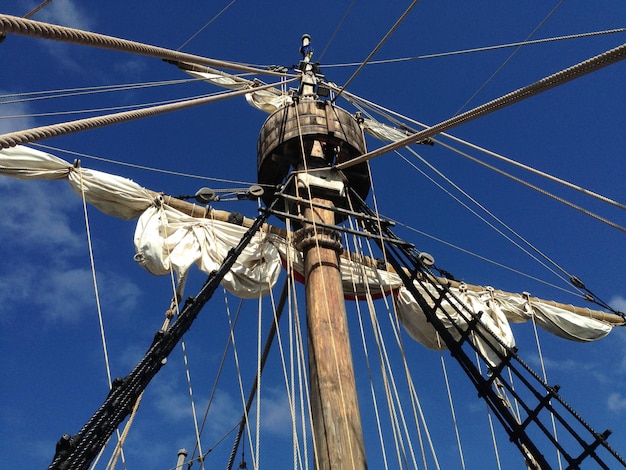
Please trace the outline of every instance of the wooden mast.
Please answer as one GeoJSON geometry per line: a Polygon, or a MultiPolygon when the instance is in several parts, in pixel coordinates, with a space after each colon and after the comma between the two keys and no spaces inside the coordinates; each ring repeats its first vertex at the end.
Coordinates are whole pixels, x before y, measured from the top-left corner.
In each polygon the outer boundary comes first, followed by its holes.
{"type": "MultiPolygon", "coordinates": [[[[340,268],[342,250],[339,232],[329,227],[338,223],[333,208],[335,203],[342,205],[347,198],[346,182],[364,197],[369,189],[369,174],[366,166],[361,166],[344,173],[331,169],[332,163],[364,154],[365,146],[362,131],[356,119],[347,112],[333,106],[331,102],[319,100],[315,66],[309,62],[312,52],[309,35],[303,35],[300,87],[292,105],[281,108],[267,119],[260,133],[258,143],[258,182],[269,186],[282,184],[292,167],[298,169],[286,190],[300,197],[302,202],[285,209],[303,215],[305,221],[295,235],[296,246],[304,255],[309,374],[315,468],[319,470],[355,469],[362,470],[367,468],[362,427],[353,366],[340,268]]],[[[273,199],[274,194],[265,194],[267,203],[273,199]]]]}
{"type": "MultiPolygon", "coordinates": [[[[310,221],[296,233],[296,245],[304,254],[309,367],[311,396],[311,404],[316,464],[317,469],[363,469],[367,467],[366,462],[360,412],[358,402],[340,270],[341,249],[340,234],[336,231],[314,225],[318,223],[332,225],[336,223],[334,211],[303,204],[304,218],[310,221]]],[[[315,142],[309,162],[323,156],[314,154],[321,150],[320,142],[315,142]]],[[[332,206],[332,201],[314,197],[310,201],[332,206]]]]}

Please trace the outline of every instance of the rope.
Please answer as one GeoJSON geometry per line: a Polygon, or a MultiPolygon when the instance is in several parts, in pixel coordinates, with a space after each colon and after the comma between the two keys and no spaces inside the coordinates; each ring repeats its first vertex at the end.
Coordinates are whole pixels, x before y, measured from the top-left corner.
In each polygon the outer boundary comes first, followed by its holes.
{"type": "Polygon", "coordinates": [[[369,61],[378,51],[411,11],[416,4],[417,4],[418,0],[414,0],[396,22],[385,35],[377,45],[370,53],[357,69],[337,92],[331,101],[333,103],[343,92],[353,80],[361,71],[365,67],[369,61]]]}
{"type": "MultiPolygon", "coordinates": [[[[480,47],[448,52],[435,53],[417,56],[391,59],[387,59],[375,61],[370,61],[367,65],[377,65],[402,62],[452,56],[478,52],[482,52],[514,47],[547,43],[573,39],[585,38],[595,36],[622,33],[626,32],[626,28],[618,28],[616,29],[606,30],[586,33],[582,33],[534,40],[510,43],[498,45],[480,47]]],[[[323,68],[350,67],[357,66],[361,64],[360,62],[355,62],[351,63],[331,64],[325,64],[323,68]]]]}
{"type": "MultiPolygon", "coordinates": [[[[542,376],[545,383],[548,383],[547,375],[541,346],[537,327],[536,322],[536,317],[534,311],[530,305],[530,302],[528,302],[528,306],[532,312],[531,316],[534,334],[542,373],[542,376]]],[[[557,431],[554,413],[550,412],[553,435],[556,441],[557,439],[557,431]]],[[[556,450],[559,469],[562,470],[562,459],[561,453],[557,448],[556,450]]]]}
{"type": "MultiPolygon", "coordinates": [[[[385,245],[382,239],[383,230],[381,224],[381,220],[374,184],[374,179],[371,173],[371,169],[368,163],[368,171],[370,179],[371,192],[376,219],[378,227],[378,232],[381,237],[379,244],[383,249],[383,261],[387,264],[387,253],[384,249],[385,245]]],[[[407,373],[407,379],[412,386],[412,380],[408,371],[408,367],[399,335],[398,336],[397,321],[396,322],[394,332],[396,336],[396,340],[399,345],[405,368],[405,373],[407,373]]],[[[409,445],[414,465],[416,466],[415,458],[410,437],[409,439],[409,445]]],[[[429,435],[428,436],[431,446],[432,454],[438,468],[438,464],[436,456],[432,447],[432,442],[429,435]]],[[[404,425],[407,437],[409,437],[408,431],[406,431],[406,422],[401,409],[401,415],[404,425]]],[[[419,400],[416,394],[412,394],[412,399],[416,400],[412,403],[419,403],[419,400]]],[[[393,374],[391,374],[392,382],[397,395],[397,391],[393,374]]],[[[391,311],[387,304],[387,312],[391,317],[391,311]]],[[[381,341],[384,346],[384,338],[381,337],[381,341]]],[[[426,430],[427,428],[425,420],[423,421],[426,430]]],[[[370,255],[372,255],[372,251],[370,246],[370,255]]],[[[420,445],[422,444],[421,437],[420,439],[420,445]]],[[[387,302],[386,297],[383,302],[387,302]]],[[[418,433],[419,431],[419,423],[418,425],[418,433]]],[[[402,466],[402,462],[398,463],[402,466]]],[[[394,325],[393,319],[391,322],[394,325]]],[[[397,403],[400,403],[399,398],[397,403]]],[[[389,392],[385,389],[387,394],[389,392]]],[[[390,368],[389,362],[388,367],[390,368]]]]}
{"type": "Polygon", "coordinates": [[[180,51],[184,47],[203,31],[212,23],[218,18],[237,1],[233,0],[227,5],[218,13],[212,18],[203,26],[186,41],[182,45],[178,47],[177,51],[180,51]]]}
{"type": "Polygon", "coordinates": [[[447,371],[443,354],[441,354],[440,357],[448,398],[452,417],[460,460],[461,464],[461,468],[465,470],[465,465],[463,452],[460,437],[456,416],[455,410],[452,398],[451,389],[449,382],[447,371]]]}
{"type": "MultiPolygon", "coordinates": [[[[161,105],[139,110],[129,111],[57,124],[10,133],[0,136],[0,148],[7,148],[22,144],[30,143],[49,138],[120,123],[161,114],[201,105],[250,93],[251,89],[244,89],[213,96],[198,98],[178,103],[161,105]]],[[[274,83],[253,88],[255,91],[274,87],[274,83]]],[[[2,15],[0,15],[0,25],[2,20],[2,15]]]]}
{"type": "MultiPolygon", "coordinates": [[[[300,358],[304,358],[304,351],[298,338],[297,331],[298,325],[298,315],[294,316],[294,307],[297,313],[295,272],[293,268],[293,254],[291,250],[287,250],[285,262],[286,276],[285,285],[288,310],[289,354],[289,372],[287,368],[280,334],[278,335],[279,345],[286,389],[288,394],[292,421],[292,434],[294,458],[293,469],[303,466],[297,430],[296,397],[296,364],[297,370],[299,393],[299,405],[300,409],[302,438],[303,444],[304,464],[308,469],[308,455],[306,417],[302,379],[302,371],[300,358]],[[293,358],[295,352],[297,357],[293,358]]],[[[290,246],[293,239],[293,233],[291,229],[291,221],[286,219],[286,235],[285,239],[290,246]]],[[[276,315],[273,322],[277,323],[276,315]]],[[[272,294],[272,306],[274,301],[272,294]]],[[[281,301],[283,295],[281,292],[281,301]]]]}
{"type": "Polygon", "coordinates": [[[10,33],[45,39],[49,39],[76,44],[130,53],[161,59],[168,61],[185,62],[237,71],[278,76],[284,76],[283,73],[256,68],[236,63],[197,56],[150,45],[95,33],[73,28],[66,27],[20,18],[9,15],[0,14],[0,33],[10,33]]]}
{"type": "Polygon", "coordinates": [[[356,0],[352,0],[345,12],[327,43],[324,48],[320,55],[318,60],[321,61],[326,52],[332,43],[336,35],[340,29],[350,13],[356,2],[356,0]]]}
{"type": "MultiPolygon", "coordinates": [[[[403,432],[407,442],[414,467],[417,467],[415,455],[403,408],[399,397],[397,384],[389,358],[388,351],[380,327],[376,314],[370,289],[366,282],[366,299],[376,342],[383,379],[387,396],[387,400],[394,418],[394,435],[396,438],[396,448],[402,447],[403,455],[407,454],[404,448],[404,441],[401,436],[403,432]],[[400,417],[401,424],[396,417],[400,417]],[[393,397],[390,391],[393,390],[393,397]],[[395,412],[398,408],[399,413],[395,412]]],[[[387,310],[401,355],[405,359],[397,322],[394,323],[389,306],[385,297],[384,299],[387,310]]],[[[363,256],[362,246],[355,237],[354,250],[359,256],[363,256]]],[[[406,362],[404,362],[407,375],[407,381],[411,381],[406,362]]],[[[400,456],[398,453],[399,464],[402,468],[407,463],[400,460],[400,456]]],[[[420,436],[420,443],[423,451],[423,445],[420,436]]],[[[365,343],[363,348],[367,349],[365,343]]],[[[354,226],[351,219],[351,226],[354,226]]],[[[357,302],[357,309],[360,310],[357,302]]],[[[413,410],[415,415],[415,407],[413,410]]]]}
{"type": "Polygon", "coordinates": [[[514,91],[486,103],[405,138],[335,166],[338,170],[350,167],[389,152],[427,139],[441,132],[508,106],[595,71],[626,58],[626,43],[620,46],[556,73],[527,86],[514,91]]]}
{"type": "MultiPolygon", "coordinates": [[[[107,376],[107,382],[110,390],[112,387],[112,383],[109,357],[102,313],[95,267],[95,262],[89,222],[83,175],[79,166],[77,170],[79,173],[80,178],[81,196],[83,204],[84,218],[85,222],[88,247],[95,298],[98,317],[99,327],[105,363],[105,367],[107,376]]],[[[118,429],[116,430],[118,441],[117,445],[120,449],[117,453],[121,455],[124,468],[126,468],[125,458],[121,447],[123,441],[118,429]]]]}
{"type": "Polygon", "coordinates": [[[0,105],[23,103],[51,99],[70,97],[131,90],[190,83],[204,80],[201,78],[189,78],[187,79],[181,79],[140,83],[97,86],[50,90],[32,92],[12,93],[0,95],[0,100],[4,100],[8,98],[16,98],[25,97],[20,99],[1,101],[0,105]]]}
{"type": "Polygon", "coordinates": [[[546,281],[508,266],[485,257],[439,238],[426,233],[408,225],[393,219],[388,219],[392,222],[408,229],[425,237],[438,242],[461,252],[509,271],[532,280],[573,295],[577,295],[576,292],[546,281]]]}
{"type": "MultiPolygon", "coordinates": [[[[495,429],[492,416],[491,409],[486,404],[488,423],[489,427],[491,436],[492,444],[494,449],[495,457],[498,469],[501,470],[501,464],[498,445],[497,443],[495,429]]],[[[475,352],[476,367],[481,375],[483,375],[483,372],[479,353],[475,352]]],[[[472,341],[476,341],[476,336],[474,332],[471,333],[472,341]]],[[[509,373],[510,375],[510,369],[508,369],[509,373]]]]}
{"type": "MultiPolygon", "coordinates": [[[[442,133],[443,136],[482,152],[488,155],[534,174],[540,176],[591,197],[603,202],[621,209],[626,210],[626,205],[602,195],[576,185],[572,183],[539,170],[533,168],[529,166],[508,158],[496,153],[450,135],[442,133]]],[[[433,139],[438,144],[443,145],[440,141],[433,139]]],[[[464,156],[466,155],[457,151],[460,155],[464,156]]],[[[478,163],[483,164],[479,160],[478,163]]]]}
{"type": "MultiPolygon", "coordinates": [[[[383,460],[384,468],[388,470],[387,456],[383,433],[376,392],[374,387],[371,367],[363,323],[362,313],[359,302],[355,302],[355,307],[359,324],[359,329],[361,336],[361,343],[363,348],[368,377],[371,398],[374,409],[374,413],[376,421],[379,441],[383,460]]],[[[356,254],[358,238],[353,234],[354,247],[356,254]]],[[[365,267],[360,263],[361,276],[365,278],[365,267]]],[[[348,234],[345,234],[346,247],[349,247],[349,241],[348,234]]],[[[353,275],[352,280],[353,289],[356,289],[356,280],[353,275]]],[[[354,229],[353,219],[349,218],[350,227],[354,229]]],[[[350,206],[352,206],[352,201],[348,199],[350,206]]],[[[369,285],[366,284],[366,288],[369,292],[369,285]]],[[[368,307],[370,297],[368,292],[368,307]]]]}
{"type": "Polygon", "coordinates": [[[222,183],[237,184],[248,187],[254,185],[254,182],[250,182],[218,178],[199,175],[169,170],[126,162],[87,154],[59,148],[42,144],[34,144],[33,146],[64,153],[80,157],[114,164],[148,171],[157,173],[161,173],[170,175],[222,183]]]}
{"type": "MultiPolygon", "coordinates": [[[[522,46],[518,46],[478,89],[455,113],[455,115],[461,112],[488,84],[506,65],[515,55],[520,49],[521,51],[522,46]]],[[[560,0],[559,2],[548,14],[526,38],[525,40],[529,40],[541,27],[556,11],[562,4],[564,0],[560,0]]]]}
{"type": "Polygon", "coordinates": [[[50,3],[53,1],[51,0],[44,0],[44,1],[27,13],[23,18],[29,18],[41,10],[50,3]]]}
{"type": "MultiPolygon", "coordinates": [[[[248,442],[253,460],[253,468],[257,468],[256,462],[254,459],[254,447],[251,440],[251,434],[249,424],[249,419],[248,410],[245,406],[245,402],[242,379],[240,366],[239,364],[239,360],[234,333],[234,325],[231,318],[231,314],[226,295],[226,291],[224,290],[225,301],[230,333],[231,342],[233,346],[233,354],[238,381],[241,401],[244,406],[244,413],[242,419],[246,428],[248,437],[248,442]]],[[[237,312],[237,317],[243,304],[243,300],[241,298],[237,312]]]]}
{"type": "Polygon", "coordinates": [[[255,470],[260,464],[260,433],[261,411],[261,373],[263,368],[262,365],[262,311],[263,313],[261,295],[259,294],[257,302],[258,302],[257,327],[257,370],[256,374],[257,388],[256,411],[256,440],[255,445],[256,449],[255,470]]]}
{"type": "MultiPolygon", "coordinates": [[[[485,167],[522,185],[552,199],[580,212],[585,215],[590,217],[603,223],[624,233],[626,233],[626,228],[578,205],[568,201],[565,199],[513,175],[509,173],[499,169],[448,145],[441,142],[437,142],[442,146],[468,159],[485,167]]],[[[615,202],[619,207],[624,205],[615,202]]]]}
{"type": "MultiPolygon", "coordinates": [[[[204,455],[203,452],[201,442],[197,416],[196,412],[195,401],[194,399],[189,366],[187,353],[184,339],[181,339],[181,347],[185,369],[187,383],[188,387],[190,402],[191,410],[193,418],[194,428],[196,441],[196,445],[200,455],[204,455]]],[[[201,468],[204,468],[204,458],[200,459],[200,464],[201,468]]]]}
{"type": "MultiPolygon", "coordinates": [[[[126,440],[131,427],[136,417],[139,406],[141,402],[143,395],[143,391],[134,404],[129,418],[120,437],[118,430],[118,442],[107,464],[107,470],[114,470],[119,457],[121,456],[123,465],[126,470],[126,464],[124,458],[123,449],[123,445],[126,440]]],[[[91,468],[95,468],[95,465],[91,468]]]]}
{"type": "MultiPolygon", "coordinates": [[[[416,153],[409,149],[421,161],[448,183],[488,214],[495,220],[547,261],[567,276],[572,277],[567,272],[538,249],[489,211],[463,190],[416,153]]],[[[569,279],[564,278],[519,244],[471,208],[432,179],[404,157],[400,155],[406,162],[436,185],[442,190],[495,231],[536,261],[565,282],[568,283],[569,279]]]]}
{"type": "MultiPolygon", "coordinates": [[[[523,169],[533,174],[540,176],[591,197],[621,209],[626,209],[626,205],[557,177],[536,169],[474,144],[449,134],[442,132],[441,135],[452,140],[519,168],[523,169]]],[[[419,126],[425,129],[429,126],[396,112],[350,93],[345,93],[349,98],[351,103],[359,108],[364,112],[358,103],[369,106],[378,113],[382,115],[402,128],[406,127],[403,123],[390,117],[387,113],[419,126]]],[[[443,145],[439,140],[432,138],[433,142],[443,145]]]]}
{"type": "Polygon", "coordinates": [[[195,99],[210,96],[217,96],[222,94],[224,92],[215,92],[215,93],[200,95],[188,98],[181,98],[137,104],[115,106],[96,108],[89,108],[76,110],[35,113],[0,116],[0,119],[14,119],[34,117],[44,117],[81,114],[102,112],[109,111],[125,110],[140,109],[149,106],[185,102],[195,99]]]}

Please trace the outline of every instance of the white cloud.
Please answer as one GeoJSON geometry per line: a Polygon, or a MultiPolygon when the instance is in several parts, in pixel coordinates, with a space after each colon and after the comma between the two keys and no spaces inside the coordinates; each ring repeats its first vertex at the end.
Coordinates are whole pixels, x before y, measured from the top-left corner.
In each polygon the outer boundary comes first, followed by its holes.
{"type": "Polygon", "coordinates": [[[89,30],[91,26],[91,22],[89,19],[72,0],[55,0],[37,13],[33,18],[39,21],[80,29],[89,30]]]}
{"type": "Polygon", "coordinates": [[[263,417],[262,422],[263,430],[276,435],[285,436],[291,436],[292,430],[292,419],[286,391],[282,390],[269,389],[262,392],[261,405],[261,413],[263,417]]]}
{"type": "Polygon", "coordinates": [[[615,309],[622,312],[626,312],[626,297],[618,295],[616,296],[615,296],[609,301],[609,305],[615,309]]]}
{"type": "MultiPolygon", "coordinates": [[[[81,222],[81,201],[64,181],[22,181],[0,176],[0,235],[3,251],[3,262],[0,266],[0,302],[4,304],[17,304],[36,311],[47,320],[78,321],[86,312],[95,312],[95,295],[90,267],[85,261],[86,240],[81,222]],[[79,221],[72,224],[73,219],[79,221]]],[[[113,272],[109,269],[97,271],[97,277],[101,302],[104,311],[126,311],[135,307],[140,293],[137,286],[124,277],[113,272]]],[[[17,309],[6,309],[16,315],[17,309]]],[[[8,320],[9,314],[1,319],[8,320]]]]}
{"type": "Polygon", "coordinates": [[[620,393],[616,392],[610,395],[608,399],[608,406],[611,411],[618,411],[616,412],[626,411],[626,396],[624,396],[620,393]]]}
{"type": "Polygon", "coordinates": [[[9,237],[13,237],[12,242],[25,249],[28,245],[41,245],[43,240],[57,250],[65,246],[76,246],[80,244],[82,237],[73,232],[70,226],[70,214],[80,208],[80,201],[65,182],[61,181],[46,182],[40,181],[23,181],[1,176],[0,181],[0,194],[4,194],[0,199],[0,212],[4,215],[0,220],[0,230],[5,240],[9,237]]]}
{"type": "Polygon", "coordinates": [[[0,104],[0,135],[17,131],[31,128],[35,126],[34,119],[28,116],[31,112],[30,108],[27,103],[21,102],[22,103],[14,102],[20,99],[17,97],[5,96],[10,94],[10,93],[5,90],[0,90],[0,95],[5,97],[0,104]],[[15,116],[25,116],[23,117],[13,117],[15,116]]]}
{"type": "Polygon", "coordinates": [[[566,372],[575,371],[591,371],[595,368],[592,364],[584,363],[579,360],[571,359],[555,360],[544,356],[541,360],[537,354],[534,354],[527,357],[528,363],[538,369],[541,367],[542,360],[546,370],[566,372]]]}

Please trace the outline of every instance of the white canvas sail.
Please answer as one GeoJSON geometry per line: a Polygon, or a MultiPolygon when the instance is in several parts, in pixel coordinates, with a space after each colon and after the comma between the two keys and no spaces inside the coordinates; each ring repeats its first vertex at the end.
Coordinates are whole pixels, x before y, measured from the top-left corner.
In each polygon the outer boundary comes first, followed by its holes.
{"type": "MultiPolygon", "coordinates": [[[[66,179],[78,195],[84,194],[86,200],[103,212],[126,220],[139,217],[135,234],[135,244],[138,263],[154,275],[164,275],[173,268],[181,277],[194,265],[207,274],[219,267],[227,252],[236,245],[246,231],[244,227],[211,219],[186,215],[167,204],[163,198],[128,179],[106,173],[75,166],[51,154],[23,146],[0,150],[0,174],[21,179],[66,179]]],[[[509,322],[518,323],[534,319],[538,325],[555,335],[574,341],[594,341],[604,337],[613,329],[610,322],[578,314],[548,303],[532,300],[527,296],[505,293],[488,289],[469,291],[461,287],[449,288],[459,301],[443,305],[447,314],[438,314],[451,333],[458,337],[458,326],[462,330],[467,329],[467,321],[456,312],[465,304],[475,315],[480,312],[480,320],[486,331],[494,333],[507,347],[515,344],[509,322]]],[[[355,261],[343,258],[341,266],[345,297],[361,298],[367,295],[380,296],[395,292],[398,318],[411,337],[431,349],[442,349],[442,343],[416,301],[394,273],[369,267],[355,261]]],[[[281,237],[274,234],[258,233],[224,281],[224,286],[236,295],[247,298],[265,294],[274,285],[279,275],[281,260],[290,260],[296,272],[303,274],[302,255],[281,237]]],[[[479,338],[477,341],[488,357],[497,362],[492,348],[479,338]]]]}

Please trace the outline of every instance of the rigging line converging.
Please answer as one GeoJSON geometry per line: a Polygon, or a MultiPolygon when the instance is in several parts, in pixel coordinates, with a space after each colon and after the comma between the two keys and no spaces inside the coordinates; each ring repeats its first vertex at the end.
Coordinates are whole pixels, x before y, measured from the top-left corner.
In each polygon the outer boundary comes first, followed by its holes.
{"type": "Polygon", "coordinates": [[[338,91],[331,101],[333,103],[343,92],[369,61],[373,57],[402,22],[410,12],[416,4],[417,4],[418,0],[414,0],[396,22],[367,57],[366,58],[338,91]]]}
{"type": "MultiPolygon", "coordinates": [[[[460,144],[464,145],[492,157],[564,186],[608,204],[626,210],[626,205],[595,192],[581,187],[572,183],[529,166],[507,157],[454,136],[448,133],[442,132],[440,135],[460,144]]],[[[348,92],[345,93],[349,98],[351,103],[365,113],[365,108],[370,109],[401,128],[415,132],[407,127],[405,123],[391,116],[393,116],[421,127],[426,130],[429,126],[419,121],[413,119],[348,92]]],[[[433,142],[441,144],[439,140],[432,138],[433,142]]]]}
{"type": "MultiPolygon", "coordinates": [[[[510,227],[479,203],[466,192],[444,175],[432,165],[427,162],[418,154],[411,149],[407,149],[416,157],[438,175],[460,192],[477,206],[531,249],[564,274],[569,278],[573,277],[569,273],[510,227]]],[[[569,282],[551,268],[491,223],[459,199],[444,188],[432,178],[427,175],[414,164],[397,151],[396,152],[402,159],[445,192],[473,214],[502,236],[554,274],[565,282],[569,282]]]]}
{"type": "Polygon", "coordinates": [[[119,106],[100,108],[95,108],[78,110],[62,111],[42,113],[35,113],[16,115],[4,116],[0,116],[0,119],[14,119],[36,117],[44,117],[64,115],[70,115],[111,111],[128,110],[143,109],[150,106],[156,106],[179,103],[184,103],[190,100],[202,99],[213,96],[219,96],[228,92],[221,91],[210,94],[198,95],[191,97],[181,98],[152,102],[130,105],[119,106]]]}
{"type": "Polygon", "coordinates": [[[211,24],[216,20],[227,10],[237,1],[233,0],[214,16],[204,25],[195,33],[180,46],[175,50],[180,51],[184,47],[203,31],[211,24]]]}
{"type": "Polygon", "coordinates": [[[5,101],[1,101],[0,105],[12,104],[60,98],[72,97],[76,96],[119,91],[133,90],[161,86],[181,84],[202,81],[202,78],[191,78],[185,79],[126,84],[110,85],[64,89],[17,93],[6,94],[0,96],[0,100],[8,98],[31,97],[5,101]],[[48,96],[40,96],[48,94],[48,96]]]}
{"type": "MultiPolygon", "coordinates": [[[[428,54],[416,56],[391,59],[383,59],[375,61],[369,61],[367,65],[377,65],[435,58],[445,57],[465,54],[477,52],[482,52],[521,46],[539,44],[566,40],[583,38],[601,35],[613,34],[626,32],[626,28],[619,28],[615,29],[594,32],[569,35],[534,40],[509,43],[505,44],[466,49],[462,50],[428,54]]],[[[324,64],[324,68],[352,67],[359,66],[362,62],[353,62],[351,63],[329,64],[324,64]]]]}
{"type": "Polygon", "coordinates": [[[345,12],[327,43],[319,56],[319,61],[321,61],[326,52],[332,43],[336,35],[349,15],[357,0],[352,0],[345,12]]]}
{"type": "MultiPolygon", "coordinates": [[[[522,46],[520,46],[515,49],[493,73],[487,79],[466,101],[454,114],[456,115],[460,113],[488,84],[512,59],[517,53],[521,50],[522,46]]],[[[565,0],[560,0],[559,2],[543,19],[531,32],[524,40],[529,40],[545,23],[557,10],[562,4],[565,0]]]]}
{"type": "Polygon", "coordinates": [[[232,184],[239,184],[245,186],[250,186],[256,183],[219,178],[198,175],[152,167],[106,158],[68,150],[37,143],[32,146],[60,152],[80,157],[133,168],[154,172],[196,179],[232,184]]]}

